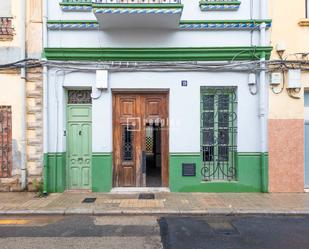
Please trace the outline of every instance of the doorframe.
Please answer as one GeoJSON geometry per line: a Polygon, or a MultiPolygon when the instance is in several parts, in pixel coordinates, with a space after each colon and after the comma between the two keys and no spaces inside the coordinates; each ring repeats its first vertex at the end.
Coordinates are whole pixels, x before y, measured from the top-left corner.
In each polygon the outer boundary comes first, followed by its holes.
{"type": "Polygon", "coordinates": [[[68,91],[66,91],[66,108],[65,115],[66,113],[65,123],[66,121],[65,128],[66,126],[65,135],[66,151],[65,160],[66,158],[65,169],[66,175],[65,180],[66,178],[65,190],[68,191],[72,190],[74,191],[75,189],[71,189],[69,187],[69,155],[68,151],[69,145],[68,138],[69,140],[68,131],[69,126],[68,117],[69,119],[68,111],[70,106],[82,106],[89,107],[91,112],[91,122],[90,120],[91,126],[91,132],[90,136],[91,150],[90,159],[91,157],[90,168],[90,185],[89,189],[76,189],[77,191],[79,190],[84,191],[91,191],[92,189],[92,114],[92,104],[68,104],[67,99],[67,95],[68,91]]]}
{"type": "MultiPolygon", "coordinates": [[[[169,124],[169,93],[170,93],[169,89],[141,89],[143,90],[137,89],[112,89],[111,94],[112,92],[112,142],[113,154],[115,150],[114,133],[115,125],[115,113],[114,108],[115,104],[115,95],[130,94],[145,95],[150,94],[165,95],[166,107],[166,118],[169,124]]],[[[170,128],[168,124],[168,128],[165,135],[166,150],[166,156],[161,158],[161,178],[162,186],[157,189],[165,188],[169,188],[169,133],[170,128]],[[167,165],[164,168],[163,165],[167,165]]],[[[112,188],[123,188],[115,186],[115,180],[114,182],[115,174],[115,158],[113,155],[112,172],[112,188]]],[[[164,148],[164,146],[161,140],[161,147],[164,148]]],[[[155,189],[156,188],[150,187],[142,187],[147,188],[155,189]]],[[[132,189],[136,189],[136,187],[129,187],[132,189]]],[[[165,149],[161,149],[162,152],[165,149]]]]}

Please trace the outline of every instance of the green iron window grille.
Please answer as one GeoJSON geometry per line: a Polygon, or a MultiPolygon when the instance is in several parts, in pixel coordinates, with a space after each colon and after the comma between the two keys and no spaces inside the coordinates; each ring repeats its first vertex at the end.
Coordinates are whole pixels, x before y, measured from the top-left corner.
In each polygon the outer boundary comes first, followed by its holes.
{"type": "Polygon", "coordinates": [[[236,176],[236,163],[237,141],[237,96],[235,87],[201,87],[201,152],[202,166],[201,173],[204,181],[221,180],[228,181],[235,180],[236,176]]]}

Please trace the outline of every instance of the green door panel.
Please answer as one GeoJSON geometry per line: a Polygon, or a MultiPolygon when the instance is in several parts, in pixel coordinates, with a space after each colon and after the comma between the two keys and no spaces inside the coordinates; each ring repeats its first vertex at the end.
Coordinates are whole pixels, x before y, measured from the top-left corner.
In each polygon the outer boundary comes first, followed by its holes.
{"type": "Polygon", "coordinates": [[[91,106],[87,105],[69,105],[68,108],[68,116],[67,133],[68,139],[67,144],[68,166],[68,189],[91,189],[91,157],[92,153],[91,148],[91,132],[91,106]]]}

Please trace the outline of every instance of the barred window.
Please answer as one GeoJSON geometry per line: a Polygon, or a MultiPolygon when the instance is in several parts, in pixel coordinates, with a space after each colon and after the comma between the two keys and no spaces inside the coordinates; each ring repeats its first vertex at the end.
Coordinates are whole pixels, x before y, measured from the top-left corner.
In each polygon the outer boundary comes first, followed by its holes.
{"type": "Polygon", "coordinates": [[[218,87],[201,87],[201,150],[202,168],[201,173],[204,181],[219,180],[235,180],[236,173],[236,169],[237,135],[237,101],[236,88],[218,87]]]}
{"type": "Polygon", "coordinates": [[[0,178],[4,178],[11,177],[12,173],[12,113],[11,106],[0,106],[0,178]]]}

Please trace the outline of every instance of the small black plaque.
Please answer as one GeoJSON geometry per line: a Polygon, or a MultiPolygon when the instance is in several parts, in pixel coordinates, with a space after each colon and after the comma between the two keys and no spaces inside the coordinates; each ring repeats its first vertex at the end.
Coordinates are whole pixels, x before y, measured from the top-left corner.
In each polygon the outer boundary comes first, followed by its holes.
{"type": "Polygon", "coordinates": [[[139,194],[138,199],[155,199],[155,195],[152,193],[141,193],[143,194],[139,194]]]}
{"type": "Polygon", "coordinates": [[[96,200],[96,198],[86,198],[81,202],[84,203],[94,203],[96,200]]]}
{"type": "Polygon", "coordinates": [[[196,164],[194,163],[183,163],[182,166],[182,176],[196,176],[196,164]]]}

